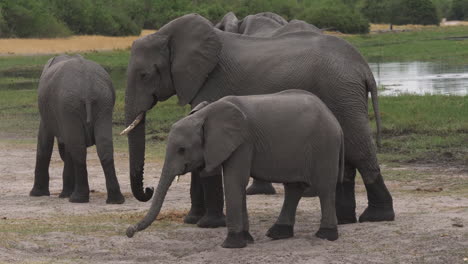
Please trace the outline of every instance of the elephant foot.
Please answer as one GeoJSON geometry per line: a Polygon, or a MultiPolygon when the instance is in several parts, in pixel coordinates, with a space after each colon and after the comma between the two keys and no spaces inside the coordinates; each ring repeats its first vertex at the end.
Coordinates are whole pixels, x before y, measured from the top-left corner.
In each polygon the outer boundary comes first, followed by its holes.
{"type": "Polygon", "coordinates": [[[266,236],[267,236],[275,240],[278,239],[284,239],[289,238],[294,236],[294,226],[281,224],[275,224],[267,231],[266,236]]]}
{"type": "Polygon", "coordinates": [[[271,183],[262,181],[254,180],[252,184],[247,188],[246,193],[248,195],[253,195],[260,194],[271,195],[276,194],[276,190],[274,188],[271,183]]]}
{"type": "Polygon", "coordinates": [[[123,204],[125,202],[125,198],[121,193],[120,191],[115,193],[109,194],[108,195],[106,202],[108,204],[123,204]]]}
{"type": "Polygon", "coordinates": [[[252,244],[254,243],[254,239],[249,232],[250,231],[243,231],[244,235],[244,239],[246,240],[247,244],[252,244]]]}
{"type": "Polygon", "coordinates": [[[356,223],[357,221],[355,210],[354,208],[345,208],[338,206],[337,205],[336,212],[338,223],[340,225],[345,224],[349,224],[356,223]]]}
{"type": "Polygon", "coordinates": [[[338,239],[338,232],[336,227],[334,228],[321,228],[317,231],[315,235],[319,238],[324,239],[326,239],[330,241],[334,241],[338,239]]]}
{"type": "Polygon", "coordinates": [[[63,191],[59,194],[59,198],[68,198],[72,195],[72,191],[62,190],[63,191]]]}
{"type": "Polygon", "coordinates": [[[393,206],[389,206],[377,207],[369,205],[364,211],[359,218],[359,222],[369,222],[390,221],[394,221],[395,217],[395,212],[394,214],[393,206]]]}
{"type": "Polygon", "coordinates": [[[87,195],[82,195],[74,193],[72,193],[72,194],[69,198],[69,202],[74,203],[88,203],[89,201],[89,194],[87,195]]]}
{"type": "Polygon", "coordinates": [[[228,232],[227,238],[225,240],[222,245],[223,248],[243,248],[247,246],[247,242],[245,238],[244,233],[245,231],[241,232],[228,232]]]}
{"type": "Polygon", "coordinates": [[[225,227],[226,225],[226,223],[224,214],[218,215],[205,214],[197,223],[197,226],[201,228],[210,228],[225,227]]]}
{"type": "Polygon", "coordinates": [[[45,196],[50,196],[50,193],[48,189],[42,189],[34,187],[33,188],[30,192],[29,195],[34,197],[45,196]]]}
{"type": "Polygon", "coordinates": [[[192,207],[189,212],[184,218],[184,223],[189,224],[197,224],[198,221],[204,216],[205,212],[205,210],[192,207]]]}

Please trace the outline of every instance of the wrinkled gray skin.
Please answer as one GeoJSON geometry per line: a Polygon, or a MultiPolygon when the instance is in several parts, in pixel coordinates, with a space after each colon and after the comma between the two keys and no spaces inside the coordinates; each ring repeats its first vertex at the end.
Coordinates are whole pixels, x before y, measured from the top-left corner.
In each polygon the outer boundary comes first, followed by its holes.
{"type": "Polygon", "coordinates": [[[164,167],[151,207],[144,219],[127,230],[127,236],[132,237],[135,232],[146,228],[154,221],[159,213],[167,191],[175,177],[203,167],[202,177],[217,168],[222,166],[226,206],[228,235],[222,246],[228,248],[240,248],[254,241],[250,234],[245,191],[250,175],[255,178],[285,184],[285,196],[281,213],[276,222],[266,234],[273,239],[292,237],[297,205],[305,188],[309,187],[317,193],[320,199],[322,215],[320,228],[316,235],[321,238],[335,241],[338,237],[335,204],[335,190],[338,180],[342,180],[344,165],[344,140],[340,125],[329,109],[314,94],[301,90],[288,90],[276,94],[245,96],[227,96],[211,104],[204,102],[198,105],[192,112],[196,112],[177,122],[172,126],[168,139],[164,167]],[[286,144],[284,138],[289,138],[286,144]]]}
{"type": "MultiPolygon", "coordinates": [[[[299,31],[272,37],[255,37],[221,31],[204,18],[195,14],[189,14],[172,21],[155,33],[141,38],[133,42],[128,70],[125,111],[127,126],[141,113],[145,113],[159,101],[163,101],[174,95],[178,96],[180,105],[190,104],[193,108],[203,101],[213,102],[229,95],[248,95],[273,93],[289,89],[299,89],[309,91],[316,95],[329,107],[343,128],[345,144],[345,166],[344,189],[337,192],[337,216],[340,223],[356,223],[354,189],[356,169],[361,172],[368,194],[369,206],[360,217],[360,221],[378,221],[393,220],[394,216],[391,196],[384,183],[377,160],[375,147],[368,122],[368,93],[371,92],[378,130],[380,130],[380,117],[378,109],[376,84],[369,66],[356,49],[340,38],[309,31],[299,31]]],[[[184,221],[204,227],[215,227],[223,224],[223,196],[220,177],[199,178],[199,172],[195,171],[192,175],[191,195],[192,207],[184,221]],[[205,192],[213,187],[216,191],[205,192]]],[[[128,134],[130,154],[130,175],[133,194],[139,201],[147,201],[152,197],[153,189],[143,187],[143,176],[145,145],[145,119],[128,134]]]]}
{"type": "Polygon", "coordinates": [[[79,203],[89,202],[89,189],[86,165],[86,151],[89,146],[96,145],[98,155],[105,174],[108,197],[106,202],[120,204],[126,201],[121,193],[114,166],[112,131],[112,115],[115,99],[115,92],[110,78],[106,71],[99,65],[80,56],[60,55],[49,60],[44,67],[39,83],[38,94],[38,102],[41,119],[38,136],[36,163],[34,185],[30,193],[31,196],[37,196],[50,195],[49,188],[49,165],[54,143],[54,137],[57,138],[60,156],[64,162],[63,179],[63,189],[59,197],[64,198],[69,197],[69,201],[79,203]]]}
{"type": "Polygon", "coordinates": [[[292,20],[288,23],[285,19],[275,13],[265,12],[247,16],[240,21],[233,12],[228,12],[216,26],[214,27],[227,32],[251,36],[264,37],[269,37],[278,36],[284,33],[288,33],[300,31],[310,31],[318,33],[323,33],[320,29],[310,24],[300,20],[292,20]]]}
{"type": "MultiPolygon", "coordinates": [[[[273,37],[288,33],[302,31],[310,31],[318,33],[323,33],[320,29],[310,24],[300,20],[292,20],[288,23],[285,19],[275,13],[267,12],[259,13],[254,15],[250,15],[241,20],[238,19],[233,12],[228,12],[219,23],[214,27],[227,32],[259,37],[273,37]]],[[[247,195],[264,194],[275,194],[276,192],[271,183],[265,182],[260,180],[254,179],[252,185],[247,190],[247,195]]],[[[304,197],[308,197],[313,196],[313,192],[306,190],[304,193],[304,197]]]]}

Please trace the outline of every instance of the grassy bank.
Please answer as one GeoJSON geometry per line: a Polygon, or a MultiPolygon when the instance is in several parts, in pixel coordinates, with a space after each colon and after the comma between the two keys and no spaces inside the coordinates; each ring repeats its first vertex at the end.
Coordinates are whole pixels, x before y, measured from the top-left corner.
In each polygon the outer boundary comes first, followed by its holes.
{"type": "MultiPolygon", "coordinates": [[[[468,162],[468,97],[444,96],[409,96],[381,97],[380,102],[383,125],[383,144],[379,158],[384,162],[440,162],[453,161],[459,163],[468,162]]],[[[35,56],[0,56],[0,139],[17,142],[34,143],[39,120],[37,108],[37,82],[43,65],[53,55],[39,55],[35,56]]],[[[452,63],[466,63],[468,59],[468,40],[455,40],[450,38],[467,36],[468,26],[458,27],[428,27],[410,32],[375,34],[359,36],[343,36],[353,44],[370,60],[389,61],[434,60],[452,63]]],[[[116,50],[107,52],[94,52],[84,53],[85,57],[101,64],[109,71],[117,91],[117,99],[114,116],[114,139],[118,150],[126,150],[126,138],[117,135],[124,127],[124,109],[125,71],[129,57],[129,50],[116,50]]],[[[171,124],[189,112],[188,107],[178,107],[176,97],[158,105],[155,109],[148,114],[148,138],[153,146],[148,148],[152,156],[163,157],[164,141],[171,124]]],[[[371,120],[373,114],[370,108],[371,120]]],[[[375,126],[373,119],[371,125],[375,126]]]]}
{"type": "Polygon", "coordinates": [[[468,60],[468,26],[438,27],[426,27],[405,32],[361,35],[350,35],[342,37],[358,48],[367,60],[374,62],[402,61],[436,61],[454,64],[466,64],[468,60]]]}

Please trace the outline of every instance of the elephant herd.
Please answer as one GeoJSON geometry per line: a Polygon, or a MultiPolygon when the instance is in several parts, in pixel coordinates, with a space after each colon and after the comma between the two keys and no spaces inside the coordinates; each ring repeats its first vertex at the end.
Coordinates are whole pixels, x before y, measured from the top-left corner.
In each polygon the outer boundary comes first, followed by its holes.
{"type": "MultiPolygon", "coordinates": [[[[254,241],[250,234],[245,194],[274,194],[271,182],[284,184],[285,198],[279,218],[266,234],[274,239],[293,237],[297,204],[302,196],[319,196],[322,218],[316,237],[332,240],[338,239],[337,224],[357,223],[355,192],[356,170],[361,174],[367,191],[368,205],[359,218],[360,222],[394,220],[393,200],[383,181],[368,120],[368,96],[370,92],[377,125],[377,146],[380,139],[380,120],[376,84],[369,66],[356,49],[342,39],[324,34],[316,27],[300,20],[287,21],[279,15],[267,12],[248,16],[240,21],[231,11],[215,26],[200,15],[190,14],[171,21],[155,33],[138,39],[133,43],[127,71],[127,86],[125,98],[125,117],[128,128],[121,134],[128,134],[131,189],[136,199],[143,202],[153,199],[150,211],[139,223],[127,229],[127,236],[132,237],[134,233],[147,227],[156,219],[170,185],[176,176],[191,172],[191,208],[183,222],[204,227],[228,226],[228,235],[222,246],[229,248],[241,248],[254,241]],[[173,125],[169,133],[163,170],[157,189],[145,187],[143,182],[146,112],[174,95],[178,97],[180,106],[190,104],[192,110],[190,114],[173,125]],[[250,176],[255,180],[246,190],[250,176]],[[223,209],[226,202],[226,217],[223,209]]],[[[70,202],[89,202],[89,190],[86,166],[86,148],[95,144],[104,172],[108,194],[107,203],[122,203],[126,200],[121,193],[114,169],[112,131],[112,116],[115,94],[110,77],[101,66],[80,56],[61,55],[49,60],[44,67],[39,83],[38,96],[41,121],[39,129],[34,184],[30,196],[49,195],[49,177],[48,170],[54,139],[58,141],[60,155],[64,163],[62,197],[69,197],[70,202]]]]}

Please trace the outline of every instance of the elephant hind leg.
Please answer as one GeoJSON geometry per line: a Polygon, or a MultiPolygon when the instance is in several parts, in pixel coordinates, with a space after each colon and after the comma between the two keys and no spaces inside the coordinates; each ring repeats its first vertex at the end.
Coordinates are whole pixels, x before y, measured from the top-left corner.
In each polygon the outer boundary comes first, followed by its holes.
{"type": "Polygon", "coordinates": [[[389,221],[393,221],[395,217],[393,206],[393,201],[392,197],[385,184],[379,168],[373,170],[359,169],[359,172],[363,175],[363,179],[373,179],[373,181],[365,181],[365,187],[367,192],[368,202],[368,206],[360,216],[359,218],[359,222],[366,222],[389,221]]]}
{"type": "Polygon", "coordinates": [[[349,164],[345,164],[344,178],[342,183],[337,183],[336,190],[336,211],[338,222],[338,224],[348,224],[357,222],[356,213],[355,187],[356,169],[349,164]]]}
{"type": "Polygon", "coordinates": [[[59,196],[59,198],[66,198],[70,197],[74,189],[74,171],[73,162],[70,154],[67,154],[65,145],[62,142],[58,144],[60,156],[61,158],[64,163],[64,167],[62,176],[63,180],[63,186],[62,191],[59,196]]]}
{"type": "Polygon", "coordinates": [[[94,135],[95,135],[96,147],[97,151],[105,176],[106,181],[106,185],[108,196],[106,203],[111,204],[121,204],[125,202],[125,199],[121,192],[117,177],[116,176],[114,160],[114,154],[112,134],[112,125],[110,121],[112,117],[110,116],[103,121],[102,119],[96,121],[96,125],[94,135]]]}
{"type": "Polygon", "coordinates": [[[39,127],[37,148],[36,155],[36,161],[34,177],[34,184],[32,189],[30,192],[30,196],[50,196],[49,187],[49,171],[48,171],[54,143],[54,136],[48,132],[42,120],[39,127]]]}
{"type": "Polygon", "coordinates": [[[292,237],[294,236],[294,228],[296,212],[298,204],[304,192],[305,188],[302,184],[293,183],[284,184],[285,192],[284,200],[281,212],[276,222],[267,232],[267,236],[273,239],[282,239],[292,237]]]}
{"type": "Polygon", "coordinates": [[[320,201],[322,218],[321,219],[320,229],[316,232],[316,236],[320,238],[329,240],[330,241],[338,240],[337,221],[335,206],[335,192],[329,192],[327,193],[319,193],[319,197],[320,201]]]}

